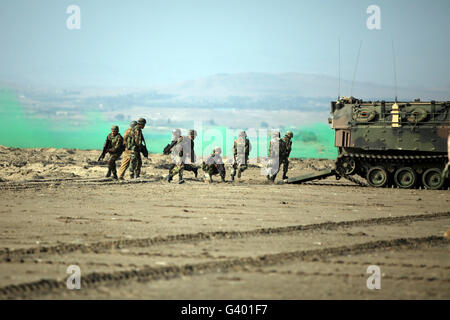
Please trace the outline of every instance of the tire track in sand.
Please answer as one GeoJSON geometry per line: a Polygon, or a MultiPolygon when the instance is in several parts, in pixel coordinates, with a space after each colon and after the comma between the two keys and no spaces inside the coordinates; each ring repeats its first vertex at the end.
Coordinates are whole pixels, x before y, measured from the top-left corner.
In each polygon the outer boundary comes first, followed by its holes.
{"type": "Polygon", "coordinates": [[[438,213],[375,218],[354,220],[335,222],[326,222],[314,224],[267,228],[262,228],[244,231],[223,231],[203,232],[188,234],[179,234],[160,237],[104,241],[86,244],[61,244],[54,246],[25,248],[10,250],[8,248],[0,250],[0,263],[5,262],[22,261],[27,258],[32,258],[38,255],[59,254],[64,254],[79,251],[86,253],[92,252],[97,253],[107,252],[112,249],[135,248],[169,244],[205,241],[216,239],[234,239],[258,236],[266,236],[299,232],[304,231],[329,230],[335,230],[341,228],[349,228],[359,226],[381,225],[433,220],[436,219],[444,219],[450,217],[450,212],[436,212],[438,213]]]}
{"type": "MultiPolygon", "coordinates": [[[[415,238],[401,238],[390,240],[382,240],[362,243],[353,245],[310,250],[302,250],[262,255],[255,257],[247,257],[218,261],[162,267],[146,267],[139,270],[135,269],[108,273],[90,273],[82,277],[82,288],[94,288],[100,285],[122,285],[132,281],[152,281],[164,279],[168,280],[182,276],[194,276],[209,273],[220,273],[244,271],[251,267],[264,267],[286,263],[298,260],[315,261],[322,259],[350,254],[354,255],[374,252],[378,250],[395,249],[423,249],[429,247],[448,246],[450,242],[445,238],[434,236],[415,238]]],[[[67,290],[66,280],[44,279],[38,281],[0,287],[0,298],[13,299],[45,294],[63,290],[67,290]]]]}

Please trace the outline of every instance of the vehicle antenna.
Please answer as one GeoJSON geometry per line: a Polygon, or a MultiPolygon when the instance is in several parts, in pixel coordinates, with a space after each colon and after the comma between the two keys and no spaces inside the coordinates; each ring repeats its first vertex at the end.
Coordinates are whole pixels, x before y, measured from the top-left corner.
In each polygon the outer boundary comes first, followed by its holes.
{"type": "Polygon", "coordinates": [[[339,102],[340,98],[340,59],[341,61],[340,56],[340,36],[338,39],[338,99],[337,99],[339,102]]]}
{"type": "Polygon", "coordinates": [[[393,63],[394,78],[395,92],[395,102],[397,102],[397,80],[396,67],[395,54],[394,45],[394,41],[392,37],[392,45],[393,63]]]}
{"type": "Polygon", "coordinates": [[[350,96],[354,96],[352,94],[354,83],[355,78],[358,65],[359,61],[360,53],[362,45],[362,41],[363,42],[361,39],[359,48],[358,52],[357,59],[353,75],[352,83],[351,88],[350,96]]]}

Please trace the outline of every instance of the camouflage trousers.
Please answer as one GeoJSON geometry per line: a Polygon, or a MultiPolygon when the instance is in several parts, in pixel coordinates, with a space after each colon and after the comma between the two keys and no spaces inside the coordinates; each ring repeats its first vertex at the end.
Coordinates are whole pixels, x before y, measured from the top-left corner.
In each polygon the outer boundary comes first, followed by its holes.
{"type": "Polygon", "coordinates": [[[185,168],[185,164],[183,163],[179,163],[181,164],[174,164],[174,166],[169,172],[169,176],[172,177],[178,174],[179,175],[179,179],[181,182],[182,178],[183,172],[185,168]]]}
{"type": "MultiPolygon", "coordinates": [[[[192,164],[184,164],[183,167],[183,171],[190,171],[195,173],[198,169],[197,166],[196,166],[192,164]]],[[[177,165],[173,163],[172,163],[170,167],[169,168],[169,174],[173,175],[172,176],[176,175],[179,171],[179,169],[177,169],[177,173],[173,173],[174,169],[177,165]]]]}
{"type": "Polygon", "coordinates": [[[241,174],[241,173],[247,169],[248,168],[247,164],[240,164],[234,163],[232,167],[231,175],[233,178],[236,174],[236,171],[238,174],[239,179],[241,174]]]}
{"type": "Polygon", "coordinates": [[[202,166],[202,170],[209,176],[210,180],[213,175],[215,175],[219,174],[224,181],[226,173],[225,166],[224,164],[213,164],[207,165],[209,164],[203,164],[202,166]]]}
{"type": "Polygon", "coordinates": [[[142,165],[142,161],[141,157],[140,152],[131,152],[130,155],[130,163],[129,170],[131,174],[136,174],[136,176],[137,178],[140,174],[141,169],[142,165]]]}
{"type": "Polygon", "coordinates": [[[278,163],[276,162],[278,161],[274,161],[274,165],[270,168],[268,175],[267,174],[268,179],[274,181],[277,175],[281,168],[282,165],[283,167],[283,178],[284,180],[288,171],[289,162],[288,158],[281,158],[280,156],[278,163]]]}
{"type": "Polygon", "coordinates": [[[110,153],[110,157],[108,161],[108,170],[110,170],[112,172],[116,172],[116,161],[120,158],[120,154],[114,153],[110,153]]]}
{"type": "Polygon", "coordinates": [[[130,151],[125,151],[123,154],[122,162],[119,170],[119,174],[118,175],[119,179],[123,177],[130,164],[130,151]]]}
{"type": "Polygon", "coordinates": [[[288,171],[289,165],[289,159],[287,158],[283,158],[282,160],[281,158],[281,163],[283,166],[283,179],[285,179],[288,171]]]}

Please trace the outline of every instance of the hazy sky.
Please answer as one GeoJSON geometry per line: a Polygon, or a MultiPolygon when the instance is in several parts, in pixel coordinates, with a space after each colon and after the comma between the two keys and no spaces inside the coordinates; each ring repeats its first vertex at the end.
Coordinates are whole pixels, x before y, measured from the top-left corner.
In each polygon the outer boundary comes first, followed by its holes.
{"type": "Polygon", "coordinates": [[[123,1],[101,0],[25,0],[0,0],[0,80],[27,82],[57,85],[103,85],[140,86],[175,82],[202,77],[218,73],[267,72],[275,73],[290,72],[312,73],[337,76],[338,64],[338,38],[341,37],[341,55],[342,77],[351,80],[360,42],[363,41],[356,80],[392,84],[393,76],[391,38],[395,40],[398,81],[401,86],[450,87],[450,0],[419,1],[403,0],[347,0],[311,1],[289,0],[131,0],[123,1]],[[381,8],[381,30],[370,30],[366,27],[367,7],[374,4],[381,8]],[[81,30],[70,30],[66,27],[67,7],[73,4],[81,8],[81,30]]]}

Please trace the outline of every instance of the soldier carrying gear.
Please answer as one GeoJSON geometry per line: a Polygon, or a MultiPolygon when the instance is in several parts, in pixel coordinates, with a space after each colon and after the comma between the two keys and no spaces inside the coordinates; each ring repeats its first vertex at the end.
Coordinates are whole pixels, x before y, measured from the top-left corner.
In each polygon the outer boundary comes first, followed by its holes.
{"type": "Polygon", "coordinates": [[[169,155],[171,153],[172,149],[176,144],[178,140],[181,135],[181,130],[179,129],[176,129],[172,130],[172,140],[170,144],[167,144],[163,151],[164,156],[165,155],[169,155]]]}
{"type": "MultiPolygon", "coordinates": [[[[171,143],[166,146],[163,151],[163,154],[168,155],[172,153],[173,149],[177,143],[181,135],[181,130],[179,129],[176,129],[172,130],[172,139],[171,143]]],[[[195,178],[197,178],[198,172],[198,168],[193,164],[184,163],[184,170],[193,172],[195,176],[195,178]]],[[[176,165],[176,161],[177,160],[173,159],[174,160],[172,164],[170,165],[169,170],[169,175],[165,178],[169,177],[176,165]]],[[[174,158],[173,154],[171,158],[174,158]]]]}
{"type": "Polygon", "coordinates": [[[225,182],[225,173],[226,175],[225,166],[223,160],[221,156],[222,151],[220,147],[216,146],[211,154],[206,161],[202,163],[202,168],[205,173],[205,182],[207,182],[212,183],[213,181],[212,176],[218,174],[220,175],[222,183],[223,182],[225,182]]]}
{"type": "Polygon", "coordinates": [[[123,139],[119,132],[119,126],[112,126],[111,133],[107,137],[104,146],[102,154],[99,159],[99,161],[104,159],[106,153],[110,153],[110,157],[108,161],[108,171],[105,177],[110,177],[112,172],[114,179],[118,179],[116,169],[116,162],[120,157],[124,149],[123,146],[123,139]]]}
{"type": "Polygon", "coordinates": [[[285,135],[282,139],[284,141],[285,145],[285,151],[282,155],[281,153],[280,161],[281,159],[281,164],[283,164],[283,180],[288,179],[287,175],[289,164],[289,156],[292,149],[292,143],[291,139],[293,138],[293,134],[291,131],[287,131],[285,135]]]}
{"type": "Polygon", "coordinates": [[[124,150],[121,166],[119,170],[119,174],[118,176],[120,180],[124,180],[124,175],[130,164],[130,156],[131,152],[127,147],[127,139],[131,132],[133,128],[137,125],[137,121],[131,121],[130,126],[125,132],[123,138],[125,152],[124,150]]]}
{"type": "Polygon", "coordinates": [[[286,154],[286,145],[284,140],[280,139],[280,132],[275,130],[272,134],[272,139],[269,144],[269,158],[267,174],[267,179],[273,183],[276,177],[276,176],[280,169],[280,165],[282,157],[286,154]]]}
{"type": "Polygon", "coordinates": [[[127,148],[130,152],[130,168],[129,166],[130,174],[130,178],[133,179],[134,177],[139,178],[140,172],[142,165],[142,160],[140,154],[144,149],[144,145],[145,141],[141,130],[145,128],[146,120],[142,118],[139,118],[136,126],[132,129],[127,137],[126,144],[127,148]]]}
{"type": "Polygon", "coordinates": [[[196,160],[194,149],[194,140],[198,133],[194,130],[189,130],[188,136],[183,136],[179,137],[177,142],[172,149],[172,158],[176,166],[171,170],[166,178],[167,182],[171,182],[173,177],[178,173],[179,179],[178,183],[185,183],[182,176],[184,168],[189,165],[193,168],[196,160]]]}
{"type": "Polygon", "coordinates": [[[250,150],[251,152],[251,144],[249,140],[245,131],[241,131],[238,138],[234,140],[233,149],[234,160],[231,173],[231,180],[233,181],[236,174],[236,169],[238,178],[241,178],[241,173],[248,168],[247,166],[250,150]]]}

